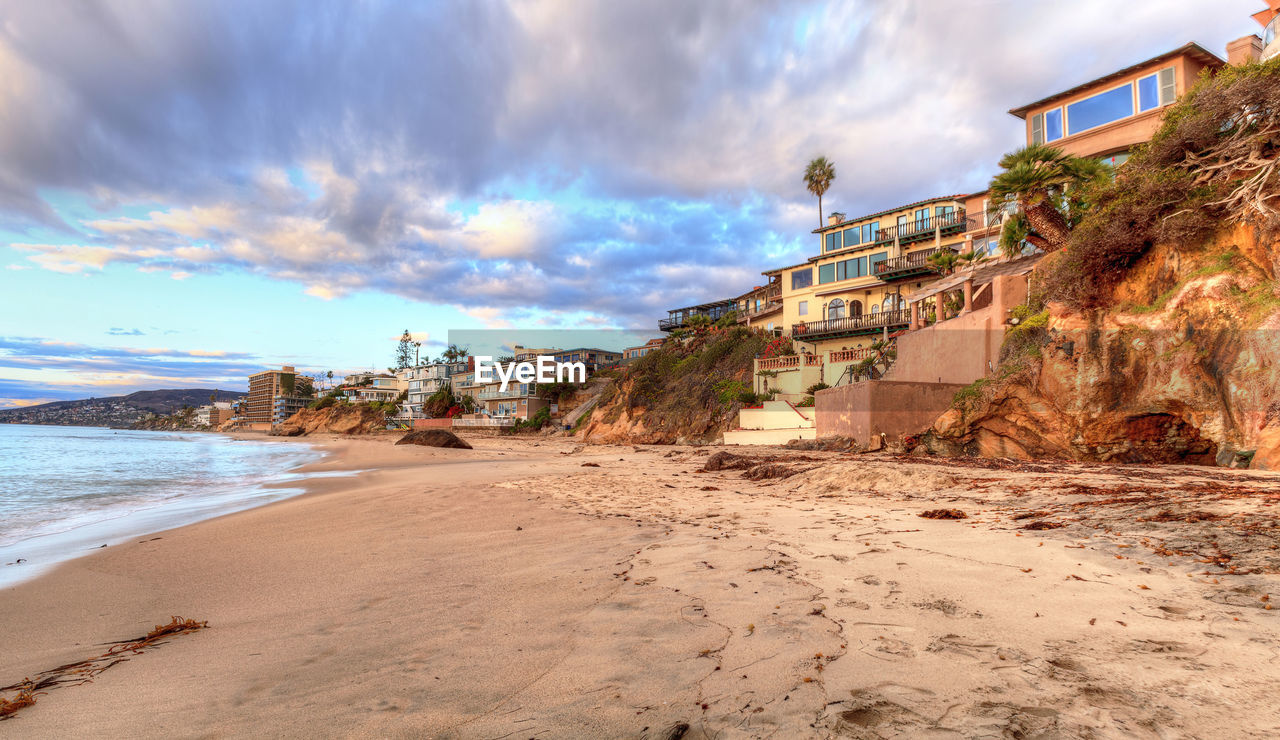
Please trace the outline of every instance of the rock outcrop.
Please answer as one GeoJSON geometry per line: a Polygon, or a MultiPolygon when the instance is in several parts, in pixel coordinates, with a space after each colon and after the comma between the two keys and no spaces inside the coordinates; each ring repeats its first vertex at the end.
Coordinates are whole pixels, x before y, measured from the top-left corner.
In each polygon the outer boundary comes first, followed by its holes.
{"type": "MultiPolygon", "coordinates": [[[[936,453],[1025,458],[1051,458],[1094,461],[1220,464],[1280,470],[1280,294],[1275,283],[1280,246],[1241,227],[1205,245],[1189,248],[1167,245],[1153,247],[1116,286],[1110,308],[1080,315],[1052,302],[1037,340],[1004,360],[996,375],[957,397],[957,406],[937,420],[924,442],[936,453]]],[[[1052,258],[1036,269],[1054,269],[1052,258]]]]}
{"type": "Polygon", "coordinates": [[[456,436],[453,432],[443,429],[425,429],[410,432],[405,435],[394,444],[399,445],[415,445],[444,448],[473,449],[470,444],[456,436]]]}
{"type": "Polygon", "coordinates": [[[320,433],[328,433],[345,435],[358,434],[367,434],[384,430],[386,425],[385,414],[380,410],[376,410],[365,404],[337,404],[323,409],[303,409],[278,426],[272,433],[279,436],[302,436],[320,433]]]}

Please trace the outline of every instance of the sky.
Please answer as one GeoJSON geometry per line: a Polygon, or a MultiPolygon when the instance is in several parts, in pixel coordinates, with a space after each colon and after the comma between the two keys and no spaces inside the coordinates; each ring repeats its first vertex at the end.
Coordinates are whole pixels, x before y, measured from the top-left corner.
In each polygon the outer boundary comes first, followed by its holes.
{"type": "Polygon", "coordinates": [[[387,367],[405,329],[434,355],[454,330],[643,329],[653,334],[668,309],[738,295],[762,282],[760,271],[801,261],[816,252],[817,205],[800,178],[806,161],[822,154],[835,162],[837,175],[823,207],[856,216],[928,197],[984,190],[999,156],[1024,142],[1023,124],[1006,111],[1193,41],[1224,57],[1226,42],[1259,30],[1249,16],[1264,5],[1258,0],[972,0],[891,0],[864,2],[626,0],[399,2],[332,0],[0,1],[0,407],[160,388],[244,388],[248,373],[288,363],[311,373],[387,367]]]}

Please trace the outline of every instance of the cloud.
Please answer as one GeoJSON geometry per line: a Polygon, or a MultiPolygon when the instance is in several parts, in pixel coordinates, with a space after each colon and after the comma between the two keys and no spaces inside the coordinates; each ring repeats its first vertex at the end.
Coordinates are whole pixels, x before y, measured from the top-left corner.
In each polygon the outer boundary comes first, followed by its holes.
{"type": "Polygon", "coordinates": [[[0,379],[0,398],[76,398],[126,393],[142,389],[196,387],[244,388],[248,375],[268,365],[254,355],[239,352],[93,346],[38,337],[0,336],[0,370],[6,377],[0,379]]]}
{"type": "Polygon", "coordinates": [[[249,273],[293,284],[324,301],[369,291],[464,308],[483,321],[514,321],[553,314],[647,327],[668,308],[741,294],[759,281],[760,270],[796,262],[813,253],[816,206],[799,181],[804,161],[821,153],[835,160],[839,176],[823,205],[855,214],[985,186],[999,155],[1019,144],[1023,128],[1005,110],[1198,38],[1212,50],[1248,30],[1256,1],[1026,3],[996,0],[948,13],[931,2],[615,2],[582,0],[428,4],[193,0],[180,6],[116,4],[0,3],[0,226],[40,235],[15,241],[32,267],[93,278],[113,267],[154,271],[179,280],[200,274],[249,273]],[[63,213],[47,193],[83,196],[100,212],[92,217],[63,213]]]}
{"type": "Polygon", "coordinates": [[[137,329],[126,329],[118,327],[110,327],[106,333],[113,336],[143,336],[145,333],[137,329]]]}

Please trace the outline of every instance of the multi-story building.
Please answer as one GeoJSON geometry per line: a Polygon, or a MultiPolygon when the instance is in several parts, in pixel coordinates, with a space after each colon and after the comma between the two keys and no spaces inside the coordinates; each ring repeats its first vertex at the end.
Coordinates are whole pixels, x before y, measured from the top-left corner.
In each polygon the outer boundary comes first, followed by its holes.
{"type": "Polygon", "coordinates": [[[399,410],[399,417],[403,419],[425,418],[422,409],[426,399],[443,388],[451,388],[450,380],[454,365],[443,363],[433,363],[403,369],[396,372],[396,378],[407,395],[399,410]]]}
{"type": "Polygon", "coordinates": [[[1246,59],[1258,59],[1265,61],[1280,55],[1280,0],[1264,0],[1267,9],[1256,13],[1252,16],[1264,29],[1261,39],[1255,36],[1247,36],[1228,45],[1229,59],[1233,64],[1238,63],[1237,54],[1246,59]]]}
{"type": "Polygon", "coordinates": [[[735,299],[738,323],[750,327],[762,328],[769,332],[782,333],[780,318],[783,306],[781,275],[774,273],[768,275],[768,280],[765,285],[756,287],[735,299]]]}
{"type": "Polygon", "coordinates": [[[659,330],[664,331],[671,331],[689,326],[692,319],[696,316],[701,316],[712,322],[716,321],[735,310],[738,302],[734,299],[727,299],[708,303],[669,310],[669,317],[659,321],[659,330]]]}
{"type": "Polygon", "coordinates": [[[252,428],[267,429],[284,421],[307,405],[312,399],[302,394],[304,382],[300,382],[294,366],[283,366],[281,370],[264,371],[249,376],[249,391],[239,411],[237,418],[242,424],[252,428]]]}
{"type": "Polygon", "coordinates": [[[909,313],[902,296],[936,275],[928,257],[941,251],[961,252],[968,223],[964,196],[956,195],[929,199],[852,219],[836,212],[828,220],[828,225],[814,231],[819,237],[819,253],[804,263],[769,271],[763,274],[780,279],[782,309],[780,322],[784,332],[813,351],[837,346],[853,348],[869,345],[873,340],[909,325],[909,313]]]}
{"type": "Polygon", "coordinates": [[[1225,64],[1223,60],[1194,42],[1184,46],[1009,111],[1014,116],[1025,121],[1027,144],[1049,144],[1075,156],[1096,158],[1113,165],[1123,164],[1135,146],[1149,140],[1158,127],[1165,107],[1172,104],[1194,84],[1204,70],[1217,70],[1225,64]]]}
{"type": "Polygon", "coordinates": [[[594,348],[576,348],[567,350],[557,350],[551,355],[557,363],[583,363],[589,372],[593,372],[602,368],[618,365],[622,359],[622,353],[617,351],[594,348]]]}
{"type": "Polygon", "coordinates": [[[232,402],[217,402],[199,407],[196,411],[194,422],[196,426],[218,429],[223,423],[231,420],[233,415],[232,402]]]}
{"type": "Polygon", "coordinates": [[[665,340],[661,338],[655,338],[649,340],[643,345],[625,348],[622,354],[622,362],[625,364],[644,356],[653,351],[660,348],[665,340]]]}

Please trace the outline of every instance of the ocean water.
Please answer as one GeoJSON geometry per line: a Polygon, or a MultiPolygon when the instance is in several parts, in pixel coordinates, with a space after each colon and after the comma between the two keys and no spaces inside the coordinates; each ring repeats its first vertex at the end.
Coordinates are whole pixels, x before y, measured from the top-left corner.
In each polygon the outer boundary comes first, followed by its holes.
{"type": "Polygon", "coordinates": [[[238,441],[220,434],[110,430],[105,428],[14,425],[0,424],[0,588],[31,577],[59,562],[145,534],[278,500],[302,492],[299,487],[287,485],[303,477],[289,471],[323,456],[305,443],[238,441]]]}

